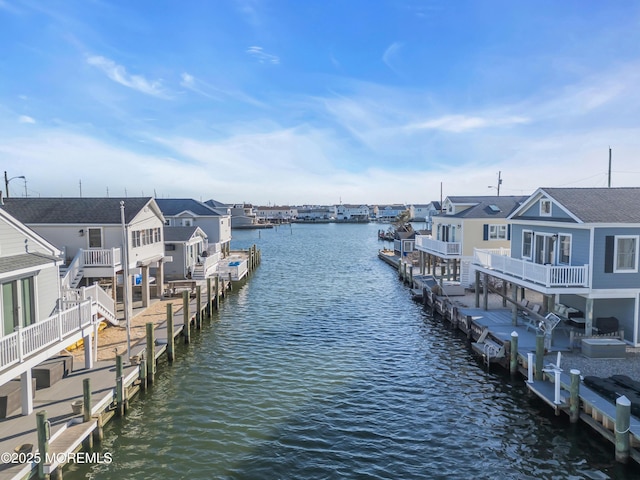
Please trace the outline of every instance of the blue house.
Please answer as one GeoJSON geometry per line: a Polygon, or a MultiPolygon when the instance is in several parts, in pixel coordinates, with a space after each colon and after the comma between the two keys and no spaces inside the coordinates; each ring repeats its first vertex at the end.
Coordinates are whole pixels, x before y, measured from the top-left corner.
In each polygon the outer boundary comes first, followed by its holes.
{"type": "Polygon", "coordinates": [[[543,312],[572,312],[576,323],[584,325],[586,336],[613,328],[624,330],[624,339],[635,346],[640,344],[639,320],[640,304],[640,274],[638,262],[640,239],[640,211],[635,207],[640,204],[640,188],[540,188],[507,218],[511,224],[511,250],[503,252],[476,249],[473,262],[480,271],[508,282],[517,288],[533,290],[542,294],[544,299],[543,312]]]}

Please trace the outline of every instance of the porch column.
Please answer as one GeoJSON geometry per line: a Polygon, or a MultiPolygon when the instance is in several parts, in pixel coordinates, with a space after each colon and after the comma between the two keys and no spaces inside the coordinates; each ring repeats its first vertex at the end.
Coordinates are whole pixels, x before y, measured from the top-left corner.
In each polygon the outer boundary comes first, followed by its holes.
{"type": "Polygon", "coordinates": [[[483,310],[488,310],[488,280],[489,276],[485,273],[483,276],[483,310]]]}
{"type": "Polygon", "coordinates": [[[162,298],[163,297],[164,287],[164,260],[160,260],[157,267],[156,274],[156,283],[158,290],[158,298],[162,298]]]}
{"type": "Polygon", "coordinates": [[[117,277],[114,273],[114,275],[112,278],[112,295],[114,303],[114,305],[117,304],[117,277]]]}
{"type": "Polygon", "coordinates": [[[475,273],[475,286],[474,290],[475,296],[475,308],[479,308],[480,304],[480,296],[479,298],[480,290],[480,271],[476,270],[475,273]]]}
{"type": "Polygon", "coordinates": [[[22,373],[20,378],[21,384],[21,393],[22,415],[30,415],[33,411],[33,393],[32,376],[32,372],[31,368],[22,373]]]}
{"type": "Polygon", "coordinates": [[[586,298],[585,315],[585,335],[588,336],[592,335],[593,329],[593,302],[594,302],[592,298],[586,298]]]}
{"type": "Polygon", "coordinates": [[[150,303],[150,299],[149,276],[149,267],[150,266],[146,265],[141,267],[142,275],[142,306],[146,308],[150,303]]]}
{"type": "Polygon", "coordinates": [[[553,312],[555,304],[555,295],[545,295],[544,294],[543,299],[544,297],[546,312],[543,313],[548,313],[553,312]]]}
{"type": "MultiPolygon", "coordinates": [[[[92,336],[90,332],[87,335],[83,337],[84,356],[85,362],[85,369],[89,369],[93,368],[93,355],[92,340],[92,336]]],[[[94,317],[94,324],[97,324],[97,321],[94,317]]],[[[98,329],[94,329],[95,332],[98,329]]],[[[97,342],[97,337],[96,340],[97,342]]]]}

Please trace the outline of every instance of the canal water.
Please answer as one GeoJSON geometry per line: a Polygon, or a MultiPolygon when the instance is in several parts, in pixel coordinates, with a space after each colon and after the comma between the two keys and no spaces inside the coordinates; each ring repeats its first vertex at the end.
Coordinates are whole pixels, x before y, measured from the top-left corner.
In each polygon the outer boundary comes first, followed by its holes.
{"type": "Polygon", "coordinates": [[[112,453],[112,463],[68,467],[65,478],[118,479],[170,478],[175,479],[323,479],[546,478],[634,478],[634,473],[613,463],[613,448],[582,425],[570,426],[564,417],[555,418],[548,407],[528,395],[521,378],[512,380],[502,372],[488,372],[471,353],[463,337],[413,302],[392,268],[378,259],[377,225],[291,225],[269,230],[233,231],[232,248],[248,248],[255,243],[262,252],[262,262],[250,280],[227,297],[212,322],[192,338],[191,346],[178,348],[177,361],[169,367],[162,358],[154,388],[134,400],[125,419],[112,421],[105,429],[105,439],[99,451],[112,453]]]}

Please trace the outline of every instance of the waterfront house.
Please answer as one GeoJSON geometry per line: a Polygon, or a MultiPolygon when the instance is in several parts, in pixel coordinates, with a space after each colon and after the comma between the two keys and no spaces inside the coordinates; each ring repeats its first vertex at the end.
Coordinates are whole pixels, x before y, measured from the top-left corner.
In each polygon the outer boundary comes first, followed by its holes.
{"type": "Polygon", "coordinates": [[[625,340],[634,345],[640,345],[639,319],[640,305],[640,274],[638,262],[640,239],[640,214],[635,206],[640,204],[640,188],[538,188],[522,205],[508,216],[511,226],[511,248],[500,251],[481,248],[476,249],[474,262],[480,271],[524,289],[534,290],[544,296],[543,312],[552,311],[566,317],[571,316],[566,312],[573,312],[572,323],[583,323],[586,335],[603,332],[605,322],[608,329],[623,329],[625,340]]]}
{"type": "Polygon", "coordinates": [[[361,205],[341,204],[336,206],[336,220],[342,222],[368,222],[370,217],[370,209],[368,205],[361,205]]]}
{"type": "Polygon", "coordinates": [[[165,277],[166,281],[188,279],[203,279],[215,272],[219,259],[219,254],[215,253],[209,256],[207,237],[204,231],[199,226],[165,226],[164,231],[165,253],[173,258],[173,262],[167,263],[165,270],[165,277]]]}
{"type": "MultiPolygon", "coordinates": [[[[228,206],[231,217],[231,228],[256,228],[260,225],[255,210],[251,204],[242,203],[240,204],[235,204],[228,206]]],[[[209,200],[204,203],[214,208],[220,208],[224,205],[214,200],[209,200]]]]}
{"type": "Polygon", "coordinates": [[[297,219],[297,212],[296,208],[289,206],[258,206],[256,209],[256,213],[259,220],[260,221],[268,223],[285,223],[297,219]]]}
{"type": "Polygon", "coordinates": [[[297,221],[310,223],[319,222],[329,222],[336,219],[336,207],[332,205],[330,206],[307,206],[297,207],[297,221]]]}
{"type": "Polygon", "coordinates": [[[442,213],[433,217],[432,235],[417,235],[415,239],[415,248],[419,253],[420,274],[429,273],[447,281],[458,282],[465,287],[472,283],[472,261],[475,248],[509,248],[511,233],[507,218],[527,197],[523,196],[451,196],[444,199],[442,213]]]}
{"type": "Polygon", "coordinates": [[[395,221],[401,214],[407,210],[407,206],[402,204],[394,204],[390,205],[377,205],[376,221],[383,223],[390,223],[395,221]]]}
{"type": "Polygon", "coordinates": [[[433,201],[427,204],[414,204],[409,206],[410,213],[410,217],[412,222],[424,222],[426,225],[426,230],[431,231],[432,227],[433,217],[439,214],[441,210],[441,203],[438,201],[433,201]]]}
{"type": "Polygon", "coordinates": [[[163,236],[164,218],[154,199],[150,197],[130,198],[55,198],[18,197],[5,199],[2,208],[32,229],[63,252],[64,270],[62,288],[76,288],[80,286],[89,286],[97,282],[111,292],[112,298],[117,299],[116,291],[126,284],[131,290],[134,280],[136,284],[135,292],[145,308],[150,304],[151,295],[160,296],[163,290],[164,272],[164,262],[171,260],[165,257],[163,236]],[[127,269],[130,279],[123,283],[124,258],[128,259],[127,269]],[[126,234],[127,248],[123,251],[123,239],[126,234]],[[154,269],[155,277],[150,276],[150,268],[154,269]]]}
{"type": "Polygon", "coordinates": [[[207,253],[211,262],[215,257],[223,258],[229,254],[231,238],[231,213],[229,207],[223,206],[214,206],[192,199],[155,199],[165,219],[165,225],[173,227],[178,226],[197,226],[201,228],[207,239],[207,253]]]}
{"type": "Polygon", "coordinates": [[[85,363],[88,368],[92,365],[91,344],[91,334],[95,334],[98,320],[96,309],[91,307],[96,303],[87,298],[74,302],[65,302],[61,297],[61,282],[59,268],[62,263],[60,250],[0,207],[0,283],[2,292],[0,303],[0,417],[5,417],[21,407],[23,414],[27,415],[33,411],[33,368],[48,358],[81,339],[85,339],[85,363]],[[13,380],[20,376],[20,381],[13,380]]]}

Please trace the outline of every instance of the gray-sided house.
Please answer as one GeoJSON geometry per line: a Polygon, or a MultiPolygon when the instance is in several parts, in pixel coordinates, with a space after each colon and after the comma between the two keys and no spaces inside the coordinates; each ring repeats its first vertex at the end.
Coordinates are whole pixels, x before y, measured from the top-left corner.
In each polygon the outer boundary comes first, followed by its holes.
{"type": "MultiPolygon", "coordinates": [[[[33,409],[33,390],[36,386],[37,366],[70,345],[81,339],[85,340],[85,365],[90,368],[94,359],[91,354],[92,336],[97,332],[98,314],[91,299],[69,302],[62,300],[59,268],[62,263],[60,250],[4,210],[0,208],[0,345],[0,418],[7,417],[22,407],[22,414],[28,415],[33,409]]],[[[44,374],[47,367],[43,365],[40,369],[44,374]]]]}
{"type": "Polygon", "coordinates": [[[215,207],[193,199],[170,199],[156,199],[156,200],[166,220],[165,225],[170,227],[181,226],[196,226],[200,227],[208,239],[207,254],[211,260],[224,258],[229,255],[231,236],[231,214],[228,207],[215,207]]]}
{"type": "Polygon", "coordinates": [[[165,272],[165,277],[167,281],[173,280],[192,279],[203,279],[213,274],[217,267],[218,260],[208,255],[207,246],[207,237],[203,230],[197,226],[178,226],[174,227],[165,227],[165,253],[173,258],[172,262],[167,264],[165,272]]]}
{"type": "Polygon", "coordinates": [[[524,289],[530,289],[545,295],[544,308],[583,326],[586,335],[623,330],[625,340],[634,345],[640,345],[639,319],[640,307],[640,276],[639,265],[640,229],[640,188],[538,188],[509,218],[511,225],[511,250],[500,252],[481,250],[476,251],[475,262],[480,270],[492,276],[500,278],[524,289]]]}
{"type": "Polygon", "coordinates": [[[125,284],[135,291],[136,297],[128,296],[142,302],[143,307],[149,306],[151,295],[158,297],[163,293],[164,262],[171,260],[165,257],[163,236],[164,218],[154,199],[150,197],[124,198],[30,198],[6,198],[2,208],[45,238],[63,252],[64,265],[63,288],[76,288],[80,286],[89,286],[98,282],[116,299],[116,292],[125,284]],[[125,259],[128,267],[129,281],[123,282],[125,259]],[[154,269],[155,277],[150,277],[150,268],[154,269]],[[127,248],[123,250],[125,236],[127,248]]]}

